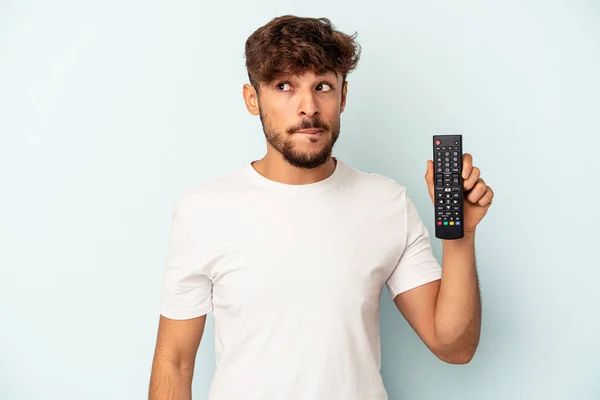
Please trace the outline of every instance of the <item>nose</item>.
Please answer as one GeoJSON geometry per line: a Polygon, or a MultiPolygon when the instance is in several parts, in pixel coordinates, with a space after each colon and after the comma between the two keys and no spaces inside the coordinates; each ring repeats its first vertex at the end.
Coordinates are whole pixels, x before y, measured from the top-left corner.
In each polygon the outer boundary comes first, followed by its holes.
{"type": "Polygon", "coordinates": [[[316,102],[312,93],[308,93],[303,95],[300,101],[298,111],[299,116],[312,118],[318,114],[319,110],[317,102],[316,102]]]}

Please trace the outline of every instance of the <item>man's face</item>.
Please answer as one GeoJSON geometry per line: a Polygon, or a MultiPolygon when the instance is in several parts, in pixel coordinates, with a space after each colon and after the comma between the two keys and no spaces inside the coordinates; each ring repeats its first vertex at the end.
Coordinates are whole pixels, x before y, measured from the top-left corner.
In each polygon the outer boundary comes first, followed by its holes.
{"type": "Polygon", "coordinates": [[[345,106],[346,87],[342,88],[342,77],[332,72],[320,76],[310,73],[300,76],[293,76],[281,78],[267,85],[261,85],[258,101],[259,112],[265,135],[270,146],[275,150],[281,153],[286,161],[299,168],[315,168],[325,163],[329,158],[340,131],[340,116],[345,106]]]}

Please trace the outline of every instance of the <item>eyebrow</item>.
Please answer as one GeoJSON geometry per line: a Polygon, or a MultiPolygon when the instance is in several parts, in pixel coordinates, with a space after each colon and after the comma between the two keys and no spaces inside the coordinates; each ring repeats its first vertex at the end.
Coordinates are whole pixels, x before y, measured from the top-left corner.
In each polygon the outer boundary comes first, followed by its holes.
{"type": "MultiPolygon", "coordinates": [[[[330,80],[334,82],[336,82],[337,78],[337,76],[330,74],[322,74],[320,75],[315,75],[315,81],[330,80]]],[[[291,75],[287,76],[283,76],[278,78],[274,80],[274,82],[287,81],[296,82],[299,80],[297,76],[291,75]]]]}

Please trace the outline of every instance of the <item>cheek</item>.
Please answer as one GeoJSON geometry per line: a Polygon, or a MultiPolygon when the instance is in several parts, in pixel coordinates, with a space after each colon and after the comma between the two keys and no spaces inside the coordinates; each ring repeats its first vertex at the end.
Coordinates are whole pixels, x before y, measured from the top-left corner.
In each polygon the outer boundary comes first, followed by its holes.
{"type": "Polygon", "coordinates": [[[278,102],[268,109],[269,123],[280,131],[285,131],[291,126],[297,123],[294,110],[287,105],[283,102],[278,102]]]}
{"type": "Polygon", "coordinates": [[[280,99],[272,104],[271,110],[272,114],[275,118],[282,119],[294,114],[295,109],[291,102],[280,99]]]}
{"type": "Polygon", "coordinates": [[[342,105],[340,99],[336,97],[330,97],[332,98],[324,99],[320,107],[321,111],[321,114],[326,117],[330,119],[334,119],[338,117],[340,113],[341,107],[342,105]]]}
{"type": "Polygon", "coordinates": [[[267,109],[269,110],[263,110],[263,123],[270,129],[272,133],[283,133],[287,132],[287,130],[290,124],[286,125],[285,120],[281,115],[280,111],[272,108],[267,109]]]}

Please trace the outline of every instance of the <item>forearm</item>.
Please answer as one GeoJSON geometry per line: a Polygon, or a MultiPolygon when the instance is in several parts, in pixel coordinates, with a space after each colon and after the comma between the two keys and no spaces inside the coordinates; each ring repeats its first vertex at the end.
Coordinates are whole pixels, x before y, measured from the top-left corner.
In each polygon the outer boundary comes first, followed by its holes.
{"type": "Polygon", "coordinates": [[[157,362],[153,365],[150,383],[149,396],[149,400],[192,400],[192,395],[191,386],[193,373],[193,369],[178,368],[169,362],[157,362]]]}
{"type": "Polygon", "coordinates": [[[467,361],[472,357],[479,342],[481,322],[481,304],[475,258],[474,232],[458,240],[443,240],[442,278],[436,304],[435,323],[435,335],[441,352],[448,360],[460,362],[467,361]]]}

